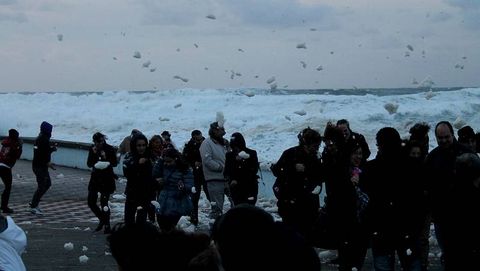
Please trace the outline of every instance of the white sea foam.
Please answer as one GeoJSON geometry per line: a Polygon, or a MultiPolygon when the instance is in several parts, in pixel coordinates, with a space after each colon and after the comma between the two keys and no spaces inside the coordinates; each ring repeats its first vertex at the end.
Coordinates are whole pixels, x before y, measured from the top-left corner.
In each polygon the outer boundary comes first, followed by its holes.
{"type": "MultiPolygon", "coordinates": [[[[434,92],[427,100],[424,92],[420,91],[416,94],[380,96],[368,94],[362,95],[296,94],[294,90],[287,95],[275,94],[269,89],[260,90],[244,89],[225,90],[207,89],[182,89],[166,91],[135,93],[125,91],[81,94],[61,93],[36,93],[30,94],[10,93],[0,94],[0,115],[4,116],[0,126],[0,134],[5,135],[10,128],[16,128],[24,137],[35,137],[38,133],[40,123],[45,120],[53,124],[53,138],[72,141],[91,142],[92,133],[100,131],[108,136],[108,142],[113,145],[118,145],[127,134],[134,128],[140,129],[149,137],[164,130],[170,131],[175,142],[186,142],[190,137],[190,131],[198,129],[208,136],[209,124],[215,120],[216,112],[220,111],[224,112],[227,137],[234,132],[241,132],[245,137],[248,146],[256,149],[262,166],[277,160],[283,150],[297,144],[297,133],[307,126],[323,131],[327,120],[348,119],[353,130],[362,134],[366,137],[374,156],[376,152],[375,141],[375,134],[381,127],[391,126],[397,129],[403,137],[407,136],[409,128],[416,122],[424,121],[433,126],[439,121],[447,120],[453,123],[459,118],[476,130],[480,130],[480,89],[471,88],[462,90],[434,92]],[[395,114],[389,114],[383,106],[388,103],[399,105],[395,114]],[[296,110],[306,115],[295,114],[296,110]]],[[[436,146],[434,134],[431,130],[430,141],[431,148],[436,146]]]]}

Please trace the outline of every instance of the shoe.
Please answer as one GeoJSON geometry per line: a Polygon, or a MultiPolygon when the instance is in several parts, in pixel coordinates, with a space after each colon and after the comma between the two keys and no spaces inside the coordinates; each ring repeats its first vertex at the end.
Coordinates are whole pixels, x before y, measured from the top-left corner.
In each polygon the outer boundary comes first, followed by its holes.
{"type": "Polygon", "coordinates": [[[111,230],[110,225],[105,225],[104,232],[104,234],[110,234],[111,232],[111,230]]]}
{"type": "Polygon", "coordinates": [[[43,215],[43,212],[39,209],[41,208],[35,207],[37,208],[31,208],[30,212],[35,215],[43,215]]]}
{"type": "Polygon", "coordinates": [[[14,213],[13,209],[6,207],[5,208],[1,208],[2,212],[8,214],[12,214],[14,213]]]}
{"type": "Polygon", "coordinates": [[[99,222],[98,226],[96,227],[94,231],[97,232],[102,230],[104,226],[104,223],[103,222],[99,222]]]}

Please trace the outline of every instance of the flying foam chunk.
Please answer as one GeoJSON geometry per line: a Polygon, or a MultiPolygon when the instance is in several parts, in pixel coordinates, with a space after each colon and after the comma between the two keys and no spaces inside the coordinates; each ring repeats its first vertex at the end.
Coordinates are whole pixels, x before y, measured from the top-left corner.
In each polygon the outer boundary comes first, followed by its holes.
{"type": "Polygon", "coordinates": [[[217,18],[214,16],[216,15],[210,14],[205,17],[212,20],[214,20],[217,18]]]}
{"type": "Polygon", "coordinates": [[[134,58],[140,59],[141,57],[141,55],[139,51],[135,51],[133,55],[134,58]]]}
{"type": "Polygon", "coordinates": [[[296,48],[299,49],[307,49],[306,44],[307,43],[300,43],[298,44],[297,44],[296,48]]]}

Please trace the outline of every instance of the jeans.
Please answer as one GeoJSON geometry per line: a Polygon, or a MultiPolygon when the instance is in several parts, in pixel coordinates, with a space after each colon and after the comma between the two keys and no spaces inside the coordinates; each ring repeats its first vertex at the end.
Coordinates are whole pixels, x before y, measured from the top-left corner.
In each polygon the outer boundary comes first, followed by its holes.
{"type": "Polygon", "coordinates": [[[30,205],[31,208],[36,208],[38,205],[43,195],[47,192],[51,185],[51,179],[48,171],[48,167],[33,167],[33,171],[36,177],[37,185],[37,189],[34,194],[30,205]]]}

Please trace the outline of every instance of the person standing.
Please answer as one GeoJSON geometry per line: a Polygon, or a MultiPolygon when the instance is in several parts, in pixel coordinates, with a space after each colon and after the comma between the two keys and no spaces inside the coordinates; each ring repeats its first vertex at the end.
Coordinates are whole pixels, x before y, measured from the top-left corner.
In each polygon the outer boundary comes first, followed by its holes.
{"type": "Polygon", "coordinates": [[[186,162],[182,158],[181,154],[176,149],[166,149],[162,160],[157,161],[153,169],[153,176],[161,188],[158,197],[158,202],[160,206],[157,211],[157,218],[160,229],[164,232],[168,232],[174,229],[181,217],[191,214],[193,207],[191,196],[192,188],[194,184],[192,172],[186,162]]]}
{"type": "Polygon", "coordinates": [[[209,133],[209,137],[203,141],[200,147],[200,152],[202,159],[202,165],[206,183],[210,197],[211,205],[211,218],[215,219],[223,214],[224,199],[225,195],[229,196],[228,186],[223,175],[225,164],[226,154],[229,149],[229,144],[227,140],[223,138],[225,131],[223,125],[219,125],[219,122],[213,122],[210,126],[209,133]]]}
{"type": "Polygon", "coordinates": [[[54,170],[55,169],[51,160],[51,154],[57,150],[56,146],[50,146],[50,140],[53,127],[49,122],[43,121],[40,127],[40,132],[34,143],[33,159],[32,164],[32,168],[34,173],[36,177],[37,184],[37,188],[35,192],[29,205],[31,209],[30,212],[36,215],[43,215],[43,213],[38,206],[41,199],[43,195],[47,192],[51,185],[51,180],[48,169],[50,168],[54,170]]]}
{"type": "Polygon", "coordinates": [[[458,143],[454,135],[454,131],[452,125],[447,121],[440,121],[435,127],[435,134],[438,146],[429,153],[425,161],[425,169],[427,180],[427,189],[432,215],[433,222],[435,230],[435,235],[439,246],[442,251],[442,260],[447,261],[448,255],[451,250],[447,238],[448,228],[450,224],[448,212],[452,205],[451,200],[451,193],[458,183],[458,178],[455,169],[455,164],[457,157],[465,153],[474,153],[471,149],[458,143]]]}
{"type": "Polygon", "coordinates": [[[97,131],[92,137],[94,145],[90,147],[87,160],[87,166],[92,169],[91,178],[88,187],[88,206],[99,220],[99,223],[95,231],[100,231],[104,227],[104,233],[110,233],[110,210],[108,203],[110,196],[115,190],[115,176],[113,170],[113,168],[117,166],[117,160],[114,147],[106,143],[106,136],[97,131]],[[100,194],[100,204],[101,208],[98,207],[97,202],[99,192],[100,194]]]}
{"type": "MultiPolygon", "coordinates": [[[[153,214],[152,210],[154,207],[151,203],[155,198],[156,189],[152,175],[153,164],[150,158],[150,152],[148,148],[148,141],[145,135],[141,134],[137,134],[132,139],[130,143],[130,151],[126,156],[123,163],[123,173],[127,180],[126,190],[126,195],[124,220],[127,225],[133,224],[136,222],[145,222],[147,218],[147,214],[153,214]]],[[[149,216],[151,220],[155,217],[149,216]]]]}
{"type": "Polygon", "coordinates": [[[205,139],[202,134],[200,130],[193,130],[191,133],[191,138],[185,145],[183,151],[183,155],[185,159],[191,167],[193,171],[195,191],[192,194],[193,210],[191,216],[191,220],[192,224],[197,225],[198,223],[198,205],[200,197],[202,187],[205,194],[208,200],[210,200],[202,166],[202,161],[200,153],[200,147],[202,143],[205,139]]]}
{"type": "Polygon", "coordinates": [[[14,212],[8,205],[12,186],[12,169],[16,162],[20,157],[22,153],[22,141],[19,137],[18,131],[14,129],[9,129],[9,136],[3,140],[1,144],[0,157],[0,177],[4,184],[4,190],[1,197],[1,204],[0,208],[3,213],[10,214],[14,212]]]}
{"type": "Polygon", "coordinates": [[[356,145],[360,145],[362,149],[363,159],[363,163],[365,163],[369,157],[371,153],[368,145],[363,135],[352,131],[349,124],[348,120],[344,119],[338,120],[336,126],[341,130],[344,136],[345,140],[346,147],[351,149],[352,147],[356,145]]]}
{"type": "Polygon", "coordinates": [[[224,175],[229,185],[230,190],[233,202],[236,205],[243,203],[255,205],[258,195],[258,177],[257,173],[259,168],[259,164],[256,151],[246,147],[246,143],[242,134],[237,132],[237,133],[232,134],[230,141],[230,146],[232,150],[226,154],[226,158],[224,175]]]}
{"type": "Polygon", "coordinates": [[[298,146],[293,147],[284,151],[278,161],[271,167],[273,175],[277,178],[273,186],[273,191],[277,199],[278,212],[284,223],[308,239],[319,213],[320,203],[319,197],[321,182],[321,161],[317,155],[321,142],[321,136],[318,131],[310,128],[305,128],[298,136],[299,142],[298,146]]]}
{"type": "Polygon", "coordinates": [[[397,130],[391,127],[384,127],[377,132],[376,139],[378,150],[376,158],[367,162],[360,185],[369,198],[368,206],[366,212],[365,221],[371,241],[374,268],[379,271],[394,270],[396,252],[403,270],[417,271],[421,270],[419,235],[423,224],[422,212],[421,208],[423,191],[416,178],[412,176],[413,171],[409,162],[403,154],[401,138],[397,130]]]}

